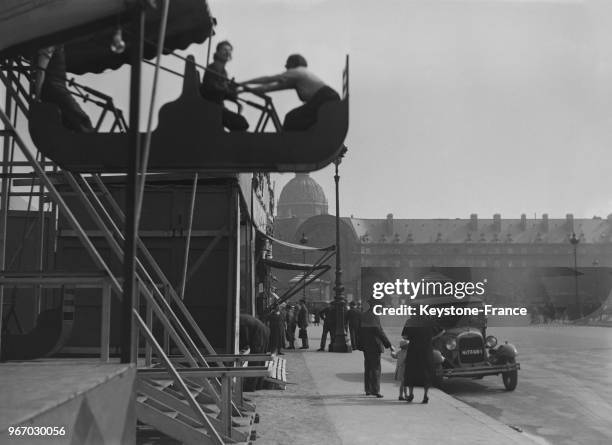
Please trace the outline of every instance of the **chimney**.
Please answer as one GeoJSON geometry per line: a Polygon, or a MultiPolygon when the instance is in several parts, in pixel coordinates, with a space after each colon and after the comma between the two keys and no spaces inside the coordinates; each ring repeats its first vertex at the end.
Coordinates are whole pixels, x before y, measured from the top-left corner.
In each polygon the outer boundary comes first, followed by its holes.
{"type": "Polygon", "coordinates": [[[394,228],[393,215],[392,213],[388,213],[386,218],[385,233],[388,236],[392,236],[394,232],[394,228]]]}
{"type": "Polygon", "coordinates": [[[501,232],[501,215],[497,213],[493,215],[493,228],[494,232],[498,233],[501,232]]]}
{"type": "Polygon", "coordinates": [[[542,216],[542,220],[541,224],[542,232],[548,232],[549,228],[549,223],[548,214],[546,213],[545,212],[542,216]]]}
{"type": "Polygon", "coordinates": [[[469,230],[473,231],[477,231],[478,229],[478,215],[474,213],[470,215],[469,230]]]}
{"type": "Polygon", "coordinates": [[[522,213],[524,214],[521,214],[520,227],[521,231],[525,231],[527,226],[527,223],[526,214],[522,213]]]}
{"type": "Polygon", "coordinates": [[[574,230],[574,219],[573,214],[566,214],[566,226],[568,230],[573,232],[574,230]]]}

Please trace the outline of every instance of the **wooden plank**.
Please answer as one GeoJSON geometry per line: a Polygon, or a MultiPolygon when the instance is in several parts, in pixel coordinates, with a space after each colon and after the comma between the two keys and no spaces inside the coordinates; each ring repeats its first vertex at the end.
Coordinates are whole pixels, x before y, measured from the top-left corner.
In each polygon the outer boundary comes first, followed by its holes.
{"type": "MultiPolygon", "coordinates": [[[[214,368],[185,368],[175,369],[179,375],[187,377],[199,377],[208,378],[221,377],[227,375],[232,377],[236,376],[247,377],[259,377],[266,376],[268,372],[268,368],[264,367],[245,367],[236,368],[216,367],[214,368]]],[[[139,369],[137,374],[150,378],[168,378],[168,371],[165,369],[139,369]]]]}

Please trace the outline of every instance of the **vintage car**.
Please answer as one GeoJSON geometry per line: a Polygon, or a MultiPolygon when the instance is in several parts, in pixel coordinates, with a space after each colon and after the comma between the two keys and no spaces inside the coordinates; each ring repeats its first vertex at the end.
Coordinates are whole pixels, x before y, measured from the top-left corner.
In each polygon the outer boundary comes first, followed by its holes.
{"type": "Polygon", "coordinates": [[[516,360],[517,350],[515,346],[507,342],[499,344],[496,337],[486,334],[487,320],[484,314],[484,302],[479,299],[467,297],[461,300],[451,297],[432,297],[425,300],[420,304],[428,304],[429,308],[440,309],[449,308],[446,312],[450,313],[453,306],[455,312],[462,312],[478,310],[478,315],[443,315],[434,319],[439,328],[443,330],[433,341],[437,386],[442,382],[443,378],[461,377],[478,379],[490,375],[501,375],[506,390],[511,391],[515,389],[517,385],[520,366],[516,360]]]}

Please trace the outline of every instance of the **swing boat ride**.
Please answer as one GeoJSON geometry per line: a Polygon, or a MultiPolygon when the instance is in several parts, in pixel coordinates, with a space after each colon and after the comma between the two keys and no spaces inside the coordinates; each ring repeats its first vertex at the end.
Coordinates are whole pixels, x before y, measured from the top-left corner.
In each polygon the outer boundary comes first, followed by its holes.
{"type": "Polygon", "coordinates": [[[215,23],[206,0],[141,1],[136,0],[7,0],[0,5],[0,78],[5,94],[0,113],[4,146],[1,199],[0,316],[2,327],[3,391],[13,406],[0,421],[0,438],[8,438],[8,427],[43,425],[52,418],[64,420],[66,439],[76,443],[136,443],[136,434],[163,434],[185,443],[225,444],[255,441],[256,407],[242,395],[242,379],[268,377],[274,359],[268,354],[240,355],[238,346],[239,312],[262,313],[260,293],[270,292],[272,266],[304,270],[304,276],[329,268],[323,264],[334,254],[334,247],[291,246],[323,255],[315,264],[278,264],[270,259],[274,198],[270,172],[310,172],[331,164],[346,150],[343,143],[348,129],[348,57],[343,77],[343,99],[323,105],[315,125],[305,131],[283,132],[271,100],[265,94],[245,103],[262,112],[253,133],[227,133],[221,125],[221,106],[203,100],[198,91],[200,67],[191,56],[186,57],[181,96],[160,108],[157,128],[139,131],[141,64],[152,63],[158,75],[162,55],[209,41],[215,23]],[[102,108],[94,133],[77,133],[64,128],[57,105],[34,101],[28,90],[36,69],[28,57],[39,49],[58,44],[65,45],[67,72],[74,74],[96,73],[131,65],[130,112],[128,124],[109,96],[72,80],[66,84],[74,96],[102,108]],[[31,190],[20,194],[38,202],[37,212],[27,212],[16,227],[7,203],[25,186],[31,190]],[[35,308],[26,333],[17,320],[16,312],[24,313],[20,300],[35,308]],[[125,52],[111,52],[108,43],[117,35],[125,39],[125,52]],[[30,257],[25,267],[7,256],[13,250],[30,257]],[[100,131],[106,118],[114,119],[108,132],[100,131]],[[22,133],[27,126],[35,150],[22,133]],[[22,243],[14,233],[15,227],[23,230],[22,243]],[[47,400],[27,399],[43,392],[47,400]],[[46,405],[44,413],[29,407],[46,405]],[[24,380],[30,391],[19,391],[24,380]],[[244,366],[250,361],[268,366],[244,366]],[[24,161],[14,155],[18,148],[24,161]],[[35,229],[39,237],[27,236],[35,229]]]}

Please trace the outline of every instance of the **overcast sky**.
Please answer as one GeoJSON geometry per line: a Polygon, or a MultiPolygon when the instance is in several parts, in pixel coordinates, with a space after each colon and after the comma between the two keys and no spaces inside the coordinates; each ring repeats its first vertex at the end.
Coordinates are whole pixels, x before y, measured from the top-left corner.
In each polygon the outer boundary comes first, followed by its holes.
{"type": "MultiPolygon", "coordinates": [[[[345,54],[349,53],[351,63],[349,152],[341,166],[341,214],[382,219],[388,212],[402,218],[467,218],[471,212],[488,219],[496,212],[507,218],[546,213],[558,218],[572,212],[577,217],[605,216],[612,212],[612,188],[609,174],[612,156],[612,1],[396,0],[209,0],[211,11],[218,21],[216,41],[228,38],[235,46],[234,58],[227,69],[237,80],[282,71],[287,54],[300,51],[308,60],[311,68],[333,87],[339,90],[345,54]]],[[[127,97],[127,71],[91,76],[93,82],[120,96],[119,103],[127,97]]],[[[333,169],[327,168],[311,175],[323,186],[333,211],[333,169]]],[[[163,76],[160,102],[177,96],[180,84],[175,77],[163,76]]],[[[299,103],[294,93],[273,93],[281,115],[299,103]]],[[[276,175],[277,194],[293,175],[276,175]]],[[[189,50],[204,62],[205,48],[193,46],[189,50]]]]}

